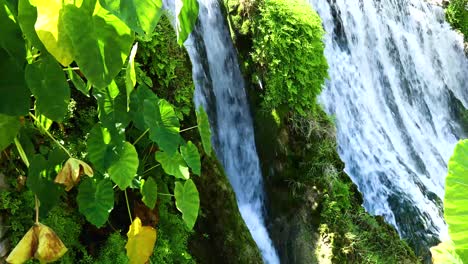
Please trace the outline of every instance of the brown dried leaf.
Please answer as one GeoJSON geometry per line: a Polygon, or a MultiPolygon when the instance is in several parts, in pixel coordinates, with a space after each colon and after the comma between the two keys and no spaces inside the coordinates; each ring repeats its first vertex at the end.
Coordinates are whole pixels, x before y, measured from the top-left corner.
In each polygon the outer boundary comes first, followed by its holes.
{"type": "Polygon", "coordinates": [[[55,182],[66,186],[65,190],[68,191],[72,189],[79,181],[82,174],[85,174],[91,177],[93,176],[93,171],[91,167],[86,163],[80,160],[73,158],[69,158],[66,162],[62,169],[55,178],[55,182]]]}
{"type": "Polygon", "coordinates": [[[67,251],[67,249],[60,239],[53,230],[46,226],[39,223],[30,228],[29,230],[9,255],[6,261],[12,264],[21,264],[32,258],[36,258],[42,263],[47,263],[55,261],[62,257],[67,251]]]}

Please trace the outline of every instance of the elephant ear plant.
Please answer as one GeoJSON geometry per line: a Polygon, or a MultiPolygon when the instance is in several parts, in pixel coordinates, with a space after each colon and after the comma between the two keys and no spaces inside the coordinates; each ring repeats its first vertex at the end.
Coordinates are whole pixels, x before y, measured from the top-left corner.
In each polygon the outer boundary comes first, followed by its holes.
{"type": "MultiPolygon", "coordinates": [[[[198,190],[191,179],[192,175],[201,175],[199,147],[203,146],[204,154],[211,155],[210,130],[206,114],[202,108],[197,110],[198,125],[187,129],[181,129],[175,107],[165,100],[159,98],[146,86],[137,84],[134,59],[138,51],[135,35],[139,34],[144,39],[152,34],[162,14],[162,0],[123,1],[107,0],[0,0],[0,131],[0,152],[14,144],[22,160],[28,169],[26,185],[35,195],[35,223],[6,259],[10,263],[23,263],[33,258],[45,263],[56,261],[68,251],[66,247],[52,229],[40,223],[40,217],[46,216],[49,210],[55,206],[65,192],[77,188],[76,202],[78,209],[90,223],[99,228],[105,225],[114,206],[115,193],[120,192],[124,194],[131,224],[128,232],[127,255],[131,263],[146,263],[151,255],[156,241],[156,229],[150,226],[143,226],[140,219],[132,217],[129,205],[127,189],[141,193],[142,202],[151,209],[155,207],[158,195],[172,196],[175,200],[175,204],[188,228],[192,229],[197,218],[200,205],[198,190]],[[55,123],[60,126],[68,111],[71,95],[71,89],[75,89],[91,100],[96,101],[99,120],[87,133],[86,156],[80,157],[70,152],[66,142],[54,137],[51,127],[55,123]],[[137,151],[136,145],[144,138],[153,143],[153,162],[158,161],[165,174],[175,176],[174,193],[159,193],[155,179],[141,171],[143,154],[137,151]],[[21,129],[26,126],[33,127],[52,141],[56,148],[46,153],[30,148],[23,148],[19,135],[21,129]],[[202,141],[200,146],[185,141],[181,133],[198,127],[202,141]],[[130,127],[139,131],[141,135],[133,142],[129,142],[127,133],[130,127]]],[[[198,2],[194,0],[181,0],[183,6],[176,15],[178,42],[181,46],[193,29],[198,15],[198,2]]]]}
{"type": "Polygon", "coordinates": [[[468,140],[466,139],[459,142],[455,148],[453,155],[449,160],[448,169],[448,174],[446,179],[444,203],[444,216],[448,225],[451,241],[444,241],[435,247],[431,248],[434,263],[468,263],[468,140]]]}

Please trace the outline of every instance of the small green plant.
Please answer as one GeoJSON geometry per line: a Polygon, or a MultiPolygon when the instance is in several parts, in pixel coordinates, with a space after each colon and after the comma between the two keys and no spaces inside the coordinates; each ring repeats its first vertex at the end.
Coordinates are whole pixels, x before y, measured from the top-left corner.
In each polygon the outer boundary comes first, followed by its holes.
{"type": "Polygon", "coordinates": [[[448,22],[455,28],[461,31],[464,35],[465,41],[468,41],[468,0],[452,0],[446,10],[446,17],[448,22]]]}
{"type": "Polygon", "coordinates": [[[260,7],[260,14],[255,26],[252,59],[260,67],[260,74],[265,83],[262,106],[269,110],[285,105],[291,110],[303,115],[312,110],[315,104],[316,96],[320,93],[327,75],[328,64],[324,55],[324,44],[322,40],[324,33],[321,20],[317,13],[304,0],[266,0],[260,7]]]}

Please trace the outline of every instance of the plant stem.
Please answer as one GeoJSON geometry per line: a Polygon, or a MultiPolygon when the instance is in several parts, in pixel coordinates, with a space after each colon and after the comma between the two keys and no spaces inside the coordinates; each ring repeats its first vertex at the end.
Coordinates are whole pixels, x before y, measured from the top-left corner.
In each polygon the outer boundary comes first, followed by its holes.
{"type": "Polygon", "coordinates": [[[38,126],[40,126],[51,139],[61,148],[62,148],[69,157],[72,158],[72,156],[65,147],[56,140],[46,129],[42,126],[37,118],[31,113],[29,113],[29,116],[33,118],[36,122],[38,126]]]}
{"type": "Polygon", "coordinates": [[[160,164],[156,164],[158,165],[152,166],[152,167],[148,169],[143,172],[143,175],[155,168],[158,168],[156,167],[160,166],[160,164]]]}
{"type": "Polygon", "coordinates": [[[199,127],[197,126],[192,126],[194,127],[190,127],[185,129],[180,130],[179,133],[180,133],[193,129],[199,127]]]}
{"type": "Polygon", "coordinates": [[[147,129],[137,138],[133,144],[134,145],[135,145],[149,132],[149,128],[147,129]]]}
{"type": "Polygon", "coordinates": [[[78,67],[66,67],[68,68],[63,68],[63,71],[74,70],[80,70],[80,68],[78,67]]]}
{"type": "Polygon", "coordinates": [[[39,224],[39,201],[37,197],[37,195],[35,195],[35,224],[39,224]]]}
{"type": "Polygon", "coordinates": [[[169,196],[173,197],[174,195],[173,194],[159,193],[158,194],[158,195],[169,196]]]}
{"type": "Polygon", "coordinates": [[[131,213],[129,204],[128,197],[126,189],[124,191],[126,203],[129,216],[131,224],[132,222],[133,224],[133,219],[131,213]]]}

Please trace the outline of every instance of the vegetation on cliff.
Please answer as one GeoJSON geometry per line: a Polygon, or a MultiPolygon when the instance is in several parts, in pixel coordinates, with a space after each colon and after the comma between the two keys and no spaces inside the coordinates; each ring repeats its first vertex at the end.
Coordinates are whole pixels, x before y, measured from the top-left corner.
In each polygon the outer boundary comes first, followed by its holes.
{"type": "Polygon", "coordinates": [[[446,10],[446,17],[448,22],[456,29],[460,30],[460,32],[464,35],[465,41],[466,42],[468,42],[468,1],[466,0],[451,0],[446,10]]]}

